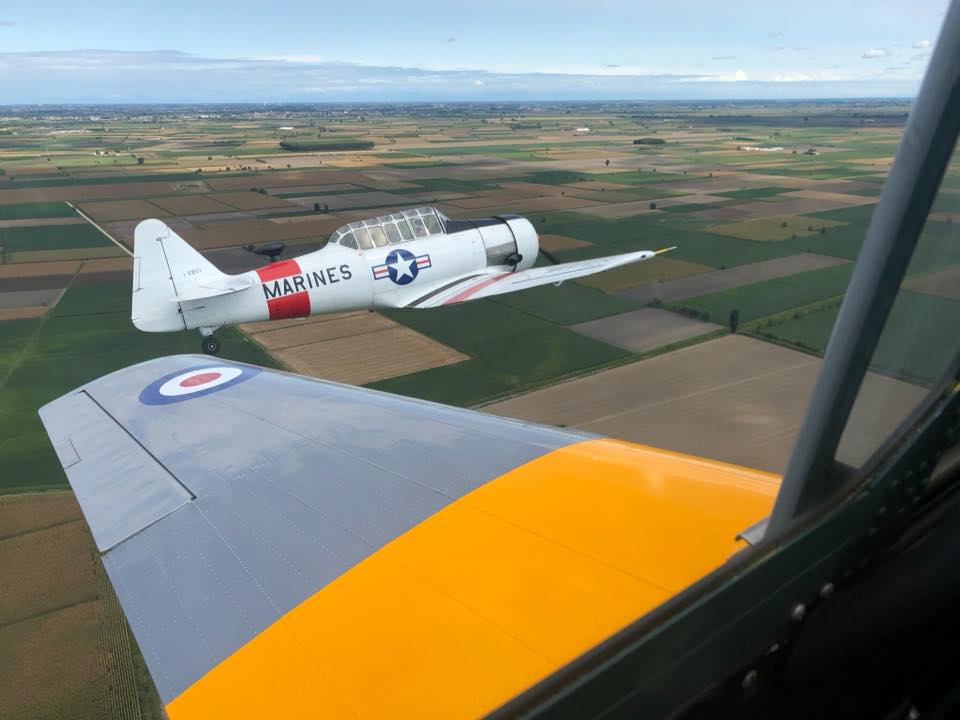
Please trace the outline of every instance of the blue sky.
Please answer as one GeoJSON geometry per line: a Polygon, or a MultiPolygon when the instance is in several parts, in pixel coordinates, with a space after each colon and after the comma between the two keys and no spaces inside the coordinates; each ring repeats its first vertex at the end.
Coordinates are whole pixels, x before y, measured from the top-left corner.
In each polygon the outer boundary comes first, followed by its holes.
{"type": "Polygon", "coordinates": [[[469,0],[458,2],[298,2],[182,0],[89,3],[40,1],[0,5],[0,103],[77,102],[317,101],[619,99],[706,99],[912,96],[916,93],[946,8],[946,0],[848,2],[813,0],[791,3],[642,0],[469,0]]]}

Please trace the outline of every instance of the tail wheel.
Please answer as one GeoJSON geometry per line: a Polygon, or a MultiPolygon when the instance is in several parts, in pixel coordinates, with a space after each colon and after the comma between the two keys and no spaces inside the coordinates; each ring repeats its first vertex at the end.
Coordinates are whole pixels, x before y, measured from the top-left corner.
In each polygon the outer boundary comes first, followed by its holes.
{"type": "Polygon", "coordinates": [[[221,344],[214,336],[208,336],[202,340],[201,347],[204,353],[211,355],[217,355],[221,348],[221,344]]]}

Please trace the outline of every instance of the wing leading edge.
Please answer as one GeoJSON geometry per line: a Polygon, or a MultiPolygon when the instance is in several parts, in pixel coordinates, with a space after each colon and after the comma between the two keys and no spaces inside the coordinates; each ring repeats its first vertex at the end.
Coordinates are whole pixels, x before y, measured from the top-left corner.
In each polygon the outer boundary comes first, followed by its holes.
{"type": "Polygon", "coordinates": [[[568,263],[536,267],[520,271],[487,270],[481,273],[472,273],[442,285],[425,294],[410,298],[403,307],[428,308],[454,304],[517,291],[548,284],[556,284],[626,265],[648,260],[676,248],[671,247],[655,251],[640,251],[568,263]]]}
{"type": "Polygon", "coordinates": [[[768,513],[777,484],[771,475],[633,445],[196,356],[153,360],[104,377],[44,407],[40,413],[95,535],[129,510],[123,486],[149,467],[148,482],[174,483],[186,493],[164,507],[162,491],[155,518],[143,517],[100,544],[103,561],[171,718],[263,716],[392,717],[401,714],[460,717],[487,713],[720,564],[736,548],[735,533],[768,513]],[[85,435],[89,418],[75,410],[88,397],[111,433],[85,435]],[[129,459],[118,465],[109,461],[115,449],[129,459]]]}

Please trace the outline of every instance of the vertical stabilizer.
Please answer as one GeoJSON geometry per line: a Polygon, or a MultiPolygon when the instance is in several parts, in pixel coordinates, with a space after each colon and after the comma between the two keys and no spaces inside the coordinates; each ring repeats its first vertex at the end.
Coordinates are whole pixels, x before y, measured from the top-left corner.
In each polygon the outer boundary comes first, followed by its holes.
{"type": "Polygon", "coordinates": [[[134,233],[134,261],[131,320],[138,329],[150,332],[179,331],[187,328],[178,297],[189,295],[199,284],[218,280],[227,277],[161,221],[154,219],[148,219],[138,224],[134,233]]]}

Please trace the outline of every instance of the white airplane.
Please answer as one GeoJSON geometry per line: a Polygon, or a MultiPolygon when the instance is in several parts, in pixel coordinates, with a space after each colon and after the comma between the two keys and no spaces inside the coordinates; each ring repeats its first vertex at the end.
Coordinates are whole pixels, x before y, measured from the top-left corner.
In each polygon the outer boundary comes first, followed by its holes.
{"type": "Polygon", "coordinates": [[[651,258],[672,248],[656,251],[640,251],[570,263],[533,267],[541,251],[534,225],[516,214],[475,220],[451,220],[433,207],[421,207],[346,225],[335,232],[323,248],[294,259],[279,260],[284,243],[270,243],[253,251],[271,257],[266,266],[234,276],[221,272],[159,219],[142,220],[135,229],[131,321],[143,332],[166,332],[198,329],[203,336],[202,351],[217,355],[221,345],[212,333],[226,324],[305,317],[314,314],[385,308],[429,308],[458,303],[571,279],[651,258]]]}

